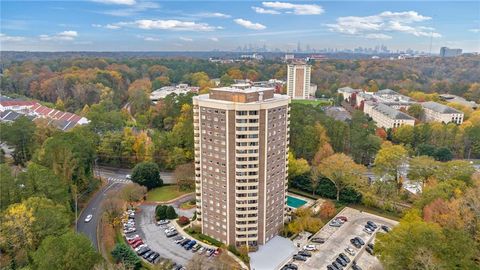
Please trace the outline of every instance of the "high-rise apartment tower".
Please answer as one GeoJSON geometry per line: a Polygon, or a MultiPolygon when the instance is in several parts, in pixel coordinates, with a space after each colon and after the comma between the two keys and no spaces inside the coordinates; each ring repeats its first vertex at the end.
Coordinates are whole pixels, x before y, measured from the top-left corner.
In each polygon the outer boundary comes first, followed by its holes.
{"type": "Polygon", "coordinates": [[[257,246],[265,243],[276,235],[283,226],[286,206],[287,168],[289,136],[289,96],[274,94],[274,89],[255,87],[243,89],[223,87],[212,89],[209,94],[200,95],[193,98],[194,114],[195,157],[197,216],[201,224],[202,232],[227,244],[257,246]]]}
{"type": "Polygon", "coordinates": [[[287,64],[287,94],[293,99],[309,99],[310,88],[311,70],[311,65],[295,63],[296,64],[287,64]]]}

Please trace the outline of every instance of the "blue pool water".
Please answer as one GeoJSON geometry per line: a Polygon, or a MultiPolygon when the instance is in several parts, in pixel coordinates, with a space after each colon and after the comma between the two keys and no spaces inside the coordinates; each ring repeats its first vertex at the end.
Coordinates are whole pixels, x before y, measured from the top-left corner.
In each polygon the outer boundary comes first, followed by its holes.
{"type": "Polygon", "coordinates": [[[287,196],[287,205],[290,207],[294,208],[298,208],[302,206],[307,203],[307,201],[300,199],[299,199],[295,197],[287,196]]]}

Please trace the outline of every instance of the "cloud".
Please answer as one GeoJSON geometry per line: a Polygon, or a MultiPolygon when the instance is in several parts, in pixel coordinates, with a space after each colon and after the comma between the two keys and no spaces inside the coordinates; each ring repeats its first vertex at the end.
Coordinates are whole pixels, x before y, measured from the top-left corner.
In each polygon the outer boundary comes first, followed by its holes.
{"type": "Polygon", "coordinates": [[[136,3],[136,1],[134,0],[93,0],[91,1],[96,2],[104,4],[110,4],[127,5],[135,5],[136,3]]]}
{"type": "Polygon", "coordinates": [[[17,42],[25,40],[25,37],[17,36],[11,36],[1,33],[0,34],[0,41],[3,42],[17,42]]]}
{"type": "Polygon", "coordinates": [[[234,22],[246,28],[254,30],[261,30],[266,29],[266,26],[259,23],[254,23],[248,20],[240,19],[235,19],[234,22]]]}
{"type": "Polygon", "coordinates": [[[144,37],[144,40],[147,41],[160,41],[160,39],[152,37],[144,37]]]}
{"type": "Polygon", "coordinates": [[[213,18],[231,18],[231,15],[226,14],[218,12],[206,12],[204,13],[200,13],[195,15],[196,17],[213,18]]]}
{"type": "Polygon", "coordinates": [[[292,13],[296,15],[318,15],[324,13],[324,9],[320,6],[315,4],[296,4],[285,2],[281,2],[275,1],[277,2],[262,2],[262,5],[265,7],[278,10],[285,10],[286,13],[292,13]]]}
{"type": "Polygon", "coordinates": [[[383,34],[379,33],[381,34],[367,34],[365,37],[369,39],[376,39],[385,40],[392,39],[392,36],[386,35],[387,34],[383,34]]]}
{"type": "Polygon", "coordinates": [[[194,40],[192,38],[184,37],[179,37],[179,39],[183,41],[191,42],[194,40]]]}
{"type": "Polygon", "coordinates": [[[216,37],[212,37],[208,39],[215,42],[217,42],[220,40],[216,37]]]}
{"type": "Polygon", "coordinates": [[[429,37],[441,37],[441,34],[437,33],[434,28],[415,25],[418,23],[432,19],[430,17],[424,16],[414,11],[398,12],[386,11],[375,15],[362,17],[354,16],[338,17],[335,24],[325,24],[331,31],[349,35],[374,34],[377,32],[399,32],[409,34],[420,37],[422,36],[429,37]]]}
{"type": "Polygon", "coordinates": [[[41,40],[47,41],[50,40],[61,40],[70,41],[75,39],[78,35],[79,34],[75,31],[73,31],[69,30],[71,31],[66,31],[60,32],[56,34],[52,35],[46,35],[44,34],[39,36],[41,40]]]}
{"type": "Polygon", "coordinates": [[[123,17],[130,17],[147,10],[151,10],[159,8],[161,6],[157,3],[153,2],[140,2],[125,8],[109,10],[104,11],[100,12],[100,13],[112,16],[123,17]]]}
{"type": "Polygon", "coordinates": [[[475,28],[477,29],[469,29],[470,32],[479,33],[480,33],[480,28],[475,28]]]}
{"type": "Polygon", "coordinates": [[[122,22],[111,24],[111,27],[117,27],[113,29],[118,29],[122,27],[130,27],[142,29],[147,30],[167,30],[190,31],[212,31],[217,28],[206,23],[199,23],[190,21],[168,20],[154,20],[144,19],[142,20],[138,20],[130,22],[122,22]]]}
{"type": "Polygon", "coordinates": [[[253,6],[252,8],[256,13],[263,14],[281,14],[280,12],[272,9],[265,9],[261,7],[257,7],[253,6]]]}

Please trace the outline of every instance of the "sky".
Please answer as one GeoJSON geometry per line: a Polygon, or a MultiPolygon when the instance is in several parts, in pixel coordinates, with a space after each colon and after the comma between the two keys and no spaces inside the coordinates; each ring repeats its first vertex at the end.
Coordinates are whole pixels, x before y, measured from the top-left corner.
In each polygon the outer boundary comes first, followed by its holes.
{"type": "Polygon", "coordinates": [[[117,0],[49,1],[1,0],[0,5],[0,50],[43,51],[193,51],[232,50],[249,44],[270,49],[278,48],[283,51],[296,49],[298,42],[303,50],[307,46],[318,49],[326,48],[349,49],[384,45],[393,50],[404,50],[408,48],[421,51],[437,53],[440,47],[462,48],[465,52],[480,51],[480,1],[271,1],[191,1],[117,0]]]}

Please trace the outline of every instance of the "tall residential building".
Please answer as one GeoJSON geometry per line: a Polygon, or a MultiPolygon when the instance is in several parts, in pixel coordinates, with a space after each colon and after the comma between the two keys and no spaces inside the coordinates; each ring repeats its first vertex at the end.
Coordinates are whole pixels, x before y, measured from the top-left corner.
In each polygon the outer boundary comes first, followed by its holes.
{"type": "Polygon", "coordinates": [[[253,87],[244,89],[228,87],[210,89],[210,93],[193,97],[194,115],[194,123],[197,217],[201,224],[202,233],[210,236],[227,244],[255,246],[264,244],[278,234],[284,223],[286,205],[287,167],[289,136],[289,108],[290,98],[285,95],[274,94],[274,88],[253,87]]]}
{"type": "Polygon", "coordinates": [[[453,49],[446,47],[441,47],[440,52],[440,56],[443,57],[453,57],[460,56],[462,53],[462,49],[453,49]]]}
{"type": "Polygon", "coordinates": [[[311,65],[304,64],[295,64],[287,64],[287,94],[293,99],[307,99],[309,96],[310,89],[311,69],[311,65]]]}

